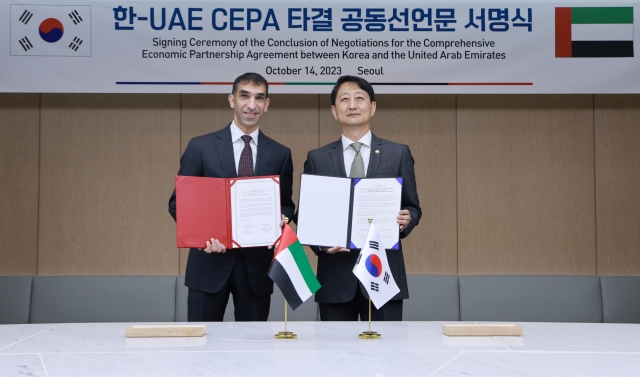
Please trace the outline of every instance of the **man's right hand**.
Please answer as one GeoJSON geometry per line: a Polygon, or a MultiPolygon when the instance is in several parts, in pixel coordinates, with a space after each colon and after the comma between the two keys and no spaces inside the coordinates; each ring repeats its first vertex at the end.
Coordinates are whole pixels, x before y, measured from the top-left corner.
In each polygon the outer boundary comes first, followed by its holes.
{"type": "Polygon", "coordinates": [[[339,246],[335,246],[333,247],[328,249],[324,249],[327,254],[334,254],[338,252],[350,252],[350,249],[343,248],[339,246]]]}
{"type": "Polygon", "coordinates": [[[212,238],[210,241],[206,241],[206,248],[202,250],[207,253],[225,253],[226,249],[224,245],[219,242],[219,240],[212,238]]]}

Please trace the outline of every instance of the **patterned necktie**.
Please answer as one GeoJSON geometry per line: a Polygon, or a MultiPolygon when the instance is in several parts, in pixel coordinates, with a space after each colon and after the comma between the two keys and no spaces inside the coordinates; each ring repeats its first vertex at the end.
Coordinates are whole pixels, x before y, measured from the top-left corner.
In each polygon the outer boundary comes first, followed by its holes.
{"type": "Polygon", "coordinates": [[[356,152],[356,154],[351,166],[349,177],[356,178],[361,178],[365,177],[364,162],[360,152],[362,143],[358,142],[355,142],[350,145],[356,152]]]}
{"type": "Polygon", "coordinates": [[[252,137],[248,135],[243,135],[241,137],[245,144],[240,156],[238,168],[238,177],[250,177],[254,175],[253,163],[252,150],[250,144],[252,137]]]}

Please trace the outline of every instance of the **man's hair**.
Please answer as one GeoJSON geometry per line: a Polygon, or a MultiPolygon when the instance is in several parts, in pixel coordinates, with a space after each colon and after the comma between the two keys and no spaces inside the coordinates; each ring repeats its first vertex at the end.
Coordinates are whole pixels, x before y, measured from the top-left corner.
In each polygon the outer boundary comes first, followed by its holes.
{"type": "Polygon", "coordinates": [[[266,91],[265,96],[269,97],[268,96],[268,83],[266,79],[258,73],[249,72],[244,74],[237,77],[234,81],[231,94],[236,95],[238,85],[242,83],[250,83],[257,86],[261,85],[265,85],[266,91]]]}
{"type": "Polygon", "coordinates": [[[335,105],[338,92],[341,85],[347,82],[351,82],[355,83],[358,87],[368,93],[371,102],[375,102],[375,96],[373,88],[369,82],[361,77],[345,75],[340,77],[333,88],[331,94],[331,102],[334,107],[335,105]]]}

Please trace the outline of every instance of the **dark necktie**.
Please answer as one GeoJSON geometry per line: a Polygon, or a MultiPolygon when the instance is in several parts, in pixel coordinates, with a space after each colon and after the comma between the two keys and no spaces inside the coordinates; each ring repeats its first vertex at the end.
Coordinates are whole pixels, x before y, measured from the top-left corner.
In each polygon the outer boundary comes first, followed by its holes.
{"type": "Polygon", "coordinates": [[[253,163],[252,150],[250,144],[252,137],[248,135],[243,135],[241,137],[245,144],[240,156],[238,170],[238,177],[250,177],[254,175],[253,163]]]}

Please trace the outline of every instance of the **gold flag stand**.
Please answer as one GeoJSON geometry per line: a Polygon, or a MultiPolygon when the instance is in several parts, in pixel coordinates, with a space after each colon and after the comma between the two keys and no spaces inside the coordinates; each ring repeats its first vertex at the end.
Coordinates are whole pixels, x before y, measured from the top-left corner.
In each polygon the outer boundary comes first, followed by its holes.
{"type": "MultiPolygon", "coordinates": [[[[372,312],[371,305],[371,299],[369,296],[369,304],[368,302],[369,310],[369,316],[368,321],[369,325],[369,331],[362,332],[362,333],[358,335],[359,339],[381,339],[381,334],[378,333],[374,331],[371,331],[371,310],[372,312]]],[[[374,220],[372,218],[368,218],[368,222],[371,224],[374,220]]]]}
{"type": "MultiPolygon", "coordinates": [[[[280,339],[284,340],[293,339],[297,339],[297,335],[295,333],[287,331],[288,313],[288,303],[286,299],[285,298],[284,305],[284,331],[279,332],[273,336],[276,339],[280,339]]],[[[284,217],[284,222],[288,224],[290,222],[289,221],[288,217],[284,217]]]]}
{"type": "Polygon", "coordinates": [[[371,331],[371,299],[369,296],[369,321],[368,319],[369,325],[369,331],[362,332],[362,333],[358,335],[359,339],[381,339],[381,334],[378,333],[374,331],[371,331]]]}
{"type": "Polygon", "coordinates": [[[273,336],[276,339],[281,339],[285,340],[290,339],[297,339],[297,335],[295,333],[287,331],[287,325],[288,317],[287,319],[288,307],[288,303],[286,299],[285,298],[284,305],[284,311],[285,315],[284,324],[284,331],[279,332],[273,336]]]}

